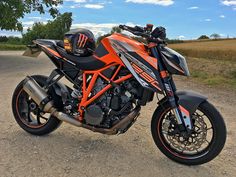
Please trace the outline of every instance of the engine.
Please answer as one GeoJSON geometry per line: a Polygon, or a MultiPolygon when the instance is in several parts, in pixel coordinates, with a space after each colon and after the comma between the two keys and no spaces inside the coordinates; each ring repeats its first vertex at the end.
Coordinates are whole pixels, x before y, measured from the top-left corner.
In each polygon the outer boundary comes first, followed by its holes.
{"type": "MultiPolygon", "coordinates": [[[[87,124],[109,128],[122,118],[124,116],[131,112],[135,100],[134,97],[134,93],[131,92],[133,91],[128,91],[127,89],[128,83],[123,83],[122,85],[118,85],[116,86],[112,89],[108,91],[98,99],[91,105],[85,110],[85,113],[84,118],[87,124]]],[[[98,79],[94,88],[91,95],[95,95],[105,87],[106,85],[102,79],[98,79]]]]}
{"type": "MultiPolygon", "coordinates": [[[[142,87],[140,85],[136,80],[130,80],[126,81],[119,85],[113,85],[112,89],[109,90],[104,94],[96,100],[84,110],[84,117],[85,123],[93,126],[106,128],[110,128],[126,116],[138,105],[144,105],[153,99],[153,92],[142,87]]],[[[79,103],[78,97],[79,98],[82,96],[81,89],[77,87],[72,93],[72,97],[74,98],[67,107],[70,108],[69,113],[67,109],[67,113],[75,115],[77,114],[77,107],[79,103]]],[[[108,84],[104,79],[98,78],[94,87],[90,95],[90,97],[95,95],[104,88],[108,84]]]]}

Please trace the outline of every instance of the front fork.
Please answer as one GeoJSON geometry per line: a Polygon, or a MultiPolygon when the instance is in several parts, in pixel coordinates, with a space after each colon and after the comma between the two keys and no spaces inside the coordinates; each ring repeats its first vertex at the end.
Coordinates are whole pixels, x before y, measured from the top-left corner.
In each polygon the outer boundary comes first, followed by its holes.
{"type": "Polygon", "coordinates": [[[185,108],[178,104],[178,97],[175,95],[176,89],[175,85],[171,77],[166,77],[168,78],[163,78],[164,84],[164,89],[169,102],[172,108],[173,108],[172,111],[174,114],[176,118],[178,124],[180,128],[180,130],[184,130],[191,131],[193,127],[190,114],[185,108]]]}
{"type": "MultiPolygon", "coordinates": [[[[185,108],[178,104],[178,98],[175,93],[176,91],[176,87],[172,77],[170,76],[168,76],[167,72],[164,68],[162,63],[159,59],[158,66],[160,73],[161,78],[163,82],[164,88],[165,93],[172,108],[173,108],[172,110],[176,118],[178,124],[181,131],[187,130],[187,132],[190,132],[192,130],[193,126],[191,119],[190,113],[185,108]]],[[[155,58],[160,59],[160,56],[155,45],[153,47],[152,45],[150,49],[155,58]]]]}

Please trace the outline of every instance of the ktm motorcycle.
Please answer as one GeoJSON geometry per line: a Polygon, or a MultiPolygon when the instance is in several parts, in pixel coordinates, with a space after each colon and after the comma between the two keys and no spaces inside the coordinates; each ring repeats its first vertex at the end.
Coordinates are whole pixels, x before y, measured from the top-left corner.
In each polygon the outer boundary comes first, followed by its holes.
{"type": "Polygon", "coordinates": [[[217,156],[222,150],[226,140],[226,129],[224,121],[221,115],[217,110],[207,99],[207,97],[194,92],[177,90],[172,76],[176,75],[189,76],[189,72],[185,58],[173,50],[167,47],[165,41],[153,33],[152,25],[143,28],[141,27],[131,27],[124,25],[120,25],[121,29],[132,33],[147,40],[146,44],[137,41],[132,38],[122,34],[113,34],[103,39],[99,45],[91,56],[81,57],[68,54],[65,50],[63,45],[60,45],[60,41],[54,40],[36,40],[34,45],[30,47],[32,51],[42,50],[50,59],[55,64],[56,68],[48,77],[40,75],[27,76],[24,80],[20,82],[14,92],[12,102],[12,107],[15,119],[21,128],[30,133],[36,135],[44,135],[49,133],[56,129],[63,121],[71,124],[80,127],[104,134],[113,135],[125,133],[135,122],[140,113],[141,107],[152,101],[155,95],[163,95],[163,99],[159,99],[157,107],[153,109],[154,113],[151,122],[151,130],[153,139],[157,147],[169,158],[179,163],[190,165],[198,165],[208,162],[217,156]],[[75,85],[72,89],[59,81],[63,76],[75,85]]]}

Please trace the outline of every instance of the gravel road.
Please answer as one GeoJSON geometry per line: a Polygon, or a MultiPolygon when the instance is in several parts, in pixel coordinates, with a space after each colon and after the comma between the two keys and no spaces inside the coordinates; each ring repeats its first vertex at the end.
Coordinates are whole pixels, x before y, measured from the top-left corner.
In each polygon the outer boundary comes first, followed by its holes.
{"type": "Polygon", "coordinates": [[[228,136],[225,148],[219,156],[208,164],[192,167],[185,166],[175,163],[168,159],[156,148],[151,136],[150,129],[150,123],[152,114],[156,106],[156,102],[150,103],[142,110],[141,115],[134,126],[125,134],[117,136],[110,136],[98,134],[63,123],[61,127],[51,134],[47,136],[41,137],[33,136],[25,132],[18,126],[13,117],[11,109],[11,99],[13,91],[18,83],[27,75],[36,74],[41,74],[48,75],[54,67],[52,63],[42,54],[37,58],[28,58],[20,56],[21,52],[0,52],[0,176],[6,177],[15,176],[19,177],[24,176],[31,177],[38,176],[59,177],[63,176],[90,177],[110,176],[114,177],[119,176],[143,177],[148,176],[168,177],[171,176],[205,177],[235,176],[236,172],[236,145],[235,141],[236,137],[236,95],[235,91],[229,89],[223,90],[212,88],[181,77],[176,78],[176,82],[179,89],[192,90],[196,91],[208,96],[210,101],[220,110],[226,122],[228,131],[228,136]]]}

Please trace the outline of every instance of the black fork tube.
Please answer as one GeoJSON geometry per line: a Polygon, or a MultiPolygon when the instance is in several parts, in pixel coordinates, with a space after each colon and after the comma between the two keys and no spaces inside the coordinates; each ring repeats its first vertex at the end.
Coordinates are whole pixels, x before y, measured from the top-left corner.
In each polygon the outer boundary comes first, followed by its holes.
{"type": "MultiPolygon", "coordinates": [[[[174,94],[176,90],[176,87],[173,81],[171,76],[167,77],[164,78],[162,76],[161,79],[163,83],[165,92],[168,97],[168,98],[170,102],[173,107],[173,108],[177,107],[175,99],[174,94]]],[[[157,47],[153,47],[152,46],[151,51],[154,57],[158,59],[158,68],[160,73],[164,71],[166,71],[166,70],[163,65],[162,59],[158,52],[157,47]]]]}
{"type": "MultiPolygon", "coordinates": [[[[184,130],[186,128],[183,123],[184,121],[184,120],[180,111],[178,107],[178,105],[176,97],[175,98],[176,87],[171,76],[168,77],[162,78],[161,79],[162,81],[164,86],[164,90],[170,104],[173,109],[175,115],[178,123],[179,124],[181,129],[184,130]]],[[[152,47],[151,50],[152,53],[155,58],[158,59],[158,67],[160,74],[162,71],[166,71],[163,65],[162,59],[160,55],[159,54],[157,47],[152,47]]]]}

